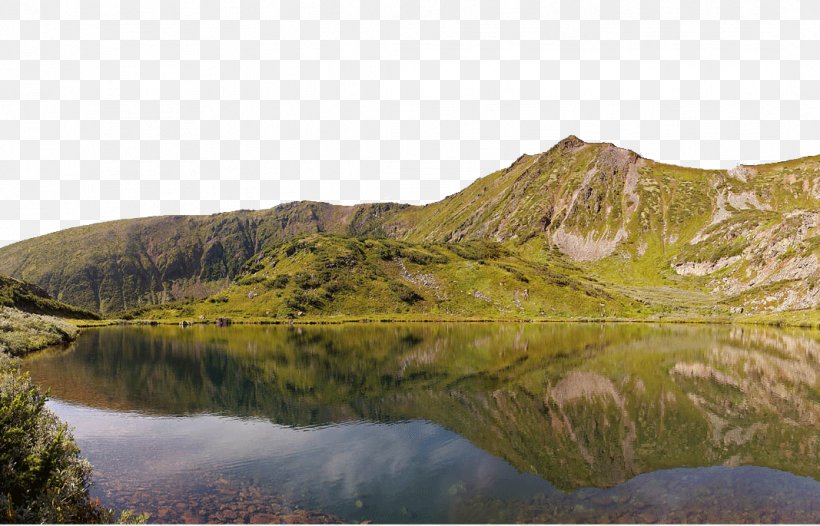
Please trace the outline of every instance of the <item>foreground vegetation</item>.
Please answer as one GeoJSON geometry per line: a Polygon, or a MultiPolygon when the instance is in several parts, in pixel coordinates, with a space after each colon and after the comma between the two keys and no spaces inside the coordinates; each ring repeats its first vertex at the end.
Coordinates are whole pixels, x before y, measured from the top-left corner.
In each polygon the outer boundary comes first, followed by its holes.
{"type": "Polygon", "coordinates": [[[0,510],[4,522],[39,523],[102,522],[104,510],[88,499],[88,490],[91,468],[87,462],[80,458],[77,446],[67,429],[44,405],[46,399],[24,374],[20,373],[18,364],[4,353],[0,353],[0,462],[0,510]]]}
{"type": "MultiPolygon", "coordinates": [[[[18,356],[48,347],[69,343],[77,337],[78,327],[55,317],[36,314],[0,305],[0,522],[33,523],[108,523],[117,521],[142,522],[146,517],[124,513],[118,519],[112,511],[89,497],[91,465],[83,459],[68,427],[45,407],[46,397],[20,369],[18,356]]],[[[36,294],[28,296],[26,284],[12,283],[15,293],[6,297],[28,300],[15,303],[38,311],[49,310],[85,316],[84,310],[72,308],[36,294]]],[[[0,296],[9,289],[0,287],[0,296]]]]}
{"type": "MultiPolygon", "coordinates": [[[[91,465],[83,459],[68,427],[45,407],[46,397],[31,381],[28,375],[20,371],[18,361],[0,351],[0,521],[22,523],[110,523],[118,520],[113,512],[90,498],[91,465]]],[[[122,521],[142,521],[145,517],[134,517],[129,512],[118,517],[122,521]]]]}

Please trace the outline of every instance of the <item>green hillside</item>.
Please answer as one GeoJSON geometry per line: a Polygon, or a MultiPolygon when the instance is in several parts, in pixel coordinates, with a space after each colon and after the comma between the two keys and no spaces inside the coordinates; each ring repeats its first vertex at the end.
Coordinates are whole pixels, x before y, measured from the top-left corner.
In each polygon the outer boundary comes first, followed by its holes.
{"type": "Polygon", "coordinates": [[[77,327],[59,318],[29,313],[16,309],[0,306],[0,358],[5,354],[13,356],[19,356],[48,347],[66,344],[74,340],[78,334],[77,327]]]}
{"type": "Polygon", "coordinates": [[[570,136],[545,153],[522,156],[509,167],[480,179],[462,191],[428,206],[372,204],[347,207],[311,202],[292,203],[261,211],[241,211],[209,216],[163,217],[119,221],[71,229],[0,248],[0,271],[37,284],[57,299],[109,314],[130,310],[149,317],[230,315],[251,318],[400,315],[410,317],[606,317],[765,315],[817,319],[820,302],[820,156],[767,165],[738,167],[732,170],[701,170],[662,164],[609,144],[590,144],[570,136]]]}
{"type": "Polygon", "coordinates": [[[0,354],[20,355],[49,346],[65,344],[76,338],[78,331],[75,326],[59,318],[68,318],[79,320],[99,319],[98,315],[92,312],[56,301],[50,298],[46,292],[34,285],[0,275],[0,354]]]}
{"type": "Polygon", "coordinates": [[[816,309],[820,301],[820,156],[763,166],[741,167],[729,171],[691,169],[658,163],[609,144],[588,144],[570,136],[547,152],[534,156],[523,156],[508,168],[477,181],[466,189],[435,204],[406,210],[389,220],[384,229],[396,238],[414,241],[461,241],[475,239],[494,239],[525,255],[546,247],[557,250],[591,276],[615,287],[626,287],[649,302],[660,288],[667,297],[685,302],[689,292],[708,293],[711,303],[722,302],[738,311],[816,309]]]}
{"type": "Polygon", "coordinates": [[[45,291],[34,285],[6,276],[0,275],[0,307],[6,307],[29,313],[76,319],[99,319],[99,315],[84,309],[76,307],[51,299],[45,291]]]}
{"type": "Polygon", "coordinates": [[[608,291],[601,284],[586,278],[581,270],[555,255],[545,254],[536,262],[526,260],[497,243],[486,241],[417,244],[386,239],[364,239],[315,234],[283,244],[262,253],[251,261],[235,283],[207,300],[148,307],[130,314],[142,318],[178,319],[202,316],[211,320],[220,316],[255,319],[314,317],[418,318],[475,317],[533,317],[600,316],[608,314],[637,315],[650,313],[651,309],[621,293],[608,291]]]}
{"type": "Polygon", "coordinates": [[[70,229],[20,242],[0,249],[0,272],[37,284],[56,299],[104,313],[151,304],[158,304],[181,298],[203,298],[225,287],[250,257],[289,238],[314,232],[329,232],[345,235],[379,234],[379,217],[394,210],[401,209],[403,205],[379,204],[344,207],[312,202],[284,204],[270,210],[233,212],[208,216],[167,216],[115,221],[70,229]]]}

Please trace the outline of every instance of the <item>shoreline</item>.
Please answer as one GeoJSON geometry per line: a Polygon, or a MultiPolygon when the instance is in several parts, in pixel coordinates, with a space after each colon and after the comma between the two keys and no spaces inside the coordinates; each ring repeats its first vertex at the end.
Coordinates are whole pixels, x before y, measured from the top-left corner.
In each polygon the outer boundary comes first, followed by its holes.
{"type": "MultiPolygon", "coordinates": [[[[427,317],[411,318],[380,316],[323,317],[294,319],[240,319],[222,318],[229,320],[227,325],[320,325],[406,323],[526,323],[542,324],[563,323],[594,323],[623,324],[628,323],[661,324],[726,325],[781,327],[812,329],[820,329],[820,311],[813,311],[807,319],[787,319],[764,315],[739,318],[725,316],[710,318],[689,317],[673,318],[602,318],[598,317],[580,318],[500,318],[478,317],[427,317]]],[[[81,329],[112,326],[145,325],[179,325],[184,323],[188,326],[199,325],[219,325],[216,319],[200,319],[171,318],[167,319],[139,319],[65,320],[81,329]]]]}

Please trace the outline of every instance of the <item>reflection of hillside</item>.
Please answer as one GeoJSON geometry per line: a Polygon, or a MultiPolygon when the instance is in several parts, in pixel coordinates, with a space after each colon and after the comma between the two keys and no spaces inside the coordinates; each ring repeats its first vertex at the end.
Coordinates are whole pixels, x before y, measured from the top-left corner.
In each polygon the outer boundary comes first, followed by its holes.
{"type": "Polygon", "coordinates": [[[537,474],[564,488],[614,485],[644,472],[671,467],[745,463],[778,468],[820,479],[820,465],[808,459],[820,458],[820,337],[819,333],[724,327],[621,325],[410,325],[393,325],[308,327],[158,328],[120,328],[89,331],[70,352],[41,355],[27,362],[36,380],[51,387],[53,397],[93,406],[171,415],[209,412],[241,416],[262,416],[280,424],[300,426],[323,424],[358,418],[374,420],[427,419],[456,431],[480,447],[508,460],[520,470],[537,474]]]}

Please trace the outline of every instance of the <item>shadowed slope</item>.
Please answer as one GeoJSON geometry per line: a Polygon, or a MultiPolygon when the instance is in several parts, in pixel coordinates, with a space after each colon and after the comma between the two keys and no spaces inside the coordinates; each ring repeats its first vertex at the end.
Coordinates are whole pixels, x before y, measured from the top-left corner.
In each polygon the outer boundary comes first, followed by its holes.
{"type": "Polygon", "coordinates": [[[47,292],[36,286],[7,276],[0,275],[0,306],[11,308],[30,313],[78,319],[97,319],[100,317],[92,312],[51,299],[47,292]]]}

